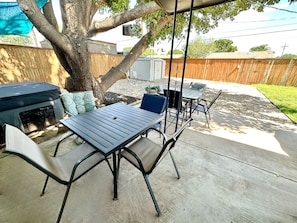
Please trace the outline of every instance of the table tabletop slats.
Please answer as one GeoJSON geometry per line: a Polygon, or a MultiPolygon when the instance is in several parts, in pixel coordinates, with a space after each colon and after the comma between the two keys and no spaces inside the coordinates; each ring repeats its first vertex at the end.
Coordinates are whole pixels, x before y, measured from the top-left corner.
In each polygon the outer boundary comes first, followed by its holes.
{"type": "Polygon", "coordinates": [[[94,147],[101,151],[106,156],[112,153],[138,136],[148,128],[161,121],[162,117],[161,115],[147,111],[142,109],[119,103],[98,109],[65,119],[61,120],[61,123],[94,147]]]}

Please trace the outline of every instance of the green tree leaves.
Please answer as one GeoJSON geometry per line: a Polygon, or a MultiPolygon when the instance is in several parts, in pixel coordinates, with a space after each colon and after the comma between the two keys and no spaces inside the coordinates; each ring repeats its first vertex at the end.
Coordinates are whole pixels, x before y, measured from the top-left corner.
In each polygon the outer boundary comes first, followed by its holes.
{"type": "Polygon", "coordinates": [[[206,40],[199,37],[199,38],[196,39],[190,42],[188,48],[188,58],[201,58],[205,57],[209,54],[213,52],[215,52],[216,49],[215,44],[213,40],[206,40]]]}
{"type": "Polygon", "coordinates": [[[228,39],[219,39],[221,40],[216,40],[214,41],[216,49],[215,52],[234,52],[238,50],[237,47],[232,45],[233,43],[233,41],[228,39]]]}
{"type": "Polygon", "coordinates": [[[189,45],[188,50],[188,58],[203,58],[210,54],[214,52],[233,52],[237,51],[237,47],[232,45],[233,41],[228,39],[214,40],[210,40],[202,39],[199,37],[191,42],[189,45]]]}
{"type": "Polygon", "coordinates": [[[269,48],[268,44],[264,44],[257,46],[253,47],[249,50],[250,52],[261,51],[269,51],[270,50],[270,46],[269,48]]]}

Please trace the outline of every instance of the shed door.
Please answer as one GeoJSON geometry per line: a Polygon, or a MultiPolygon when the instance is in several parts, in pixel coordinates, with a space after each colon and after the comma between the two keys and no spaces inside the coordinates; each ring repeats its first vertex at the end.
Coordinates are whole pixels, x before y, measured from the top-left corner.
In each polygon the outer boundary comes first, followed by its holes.
{"type": "Polygon", "coordinates": [[[154,60],[154,80],[157,80],[162,78],[163,66],[163,61],[159,60],[154,60]]]}

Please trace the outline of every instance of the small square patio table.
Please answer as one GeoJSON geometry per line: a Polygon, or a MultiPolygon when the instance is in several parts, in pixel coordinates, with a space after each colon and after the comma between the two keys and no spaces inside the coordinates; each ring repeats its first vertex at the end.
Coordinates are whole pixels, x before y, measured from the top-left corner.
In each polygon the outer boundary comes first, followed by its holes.
{"type": "MultiPolygon", "coordinates": [[[[198,101],[204,93],[206,86],[205,84],[201,84],[201,88],[200,89],[196,89],[184,88],[182,90],[182,98],[189,101],[190,114],[189,118],[191,118],[192,112],[193,114],[192,107],[193,101],[197,100],[198,101]]],[[[174,87],[172,86],[168,89],[180,92],[181,91],[179,87],[174,87]]],[[[164,91],[163,90],[159,92],[159,94],[164,95],[164,91]]]]}
{"type": "Polygon", "coordinates": [[[117,199],[117,165],[116,152],[143,133],[146,130],[162,120],[163,116],[161,115],[128,105],[120,103],[111,105],[64,119],[60,121],[66,127],[102,153],[106,157],[112,154],[113,158],[114,195],[114,199],[117,199]]]}
{"type": "Polygon", "coordinates": [[[196,101],[198,102],[201,97],[204,93],[205,87],[198,90],[196,89],[190,89],[186,88],[182,89],[182,98],[186,100],[189,100],[190,116],[189,115],[190,119],[193,112],[192,109],[193,101],[197,100],[196,101]]]}

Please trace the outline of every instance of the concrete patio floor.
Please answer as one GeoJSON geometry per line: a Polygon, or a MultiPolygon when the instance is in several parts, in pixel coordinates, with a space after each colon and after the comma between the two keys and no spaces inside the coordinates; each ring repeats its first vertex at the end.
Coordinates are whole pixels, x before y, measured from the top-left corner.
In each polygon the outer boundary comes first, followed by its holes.
{"type": "MultiPolygon", "coordinates": [[[[297,222],[297,126],[293,124],[253,87],[242,85],[221,84],[208,82],[209,91],[223,88],[225,95],[230,94],[245,95],[261,102],[261,107],[247,105],[246,110],[232,111],[222,104],[228,104],[228,100],[217,102],[211,113],[210,129],[206,127],[203,114],[194,114],[194,120],[190,127],[186,129],[173,151],[182,178],[178,181],[169,155],[150,176],[150,180],[162,213],[161,217],[156,217],[155,210],[141,173],[123,160],[121,166],[119,181],[119,200],[113,201],[112,175],[104,162],[75,183],[71,189],[61,222],[220,222],[259,222],[263,223],[278,222],[297,222]],[[251,110],[255,112],[250,114],[251,110]]],[[[0,222],[55,222],[62,200],[65,191],[65,187],[51,180],[48,186],[47,192],[43,197],[39,197],[45,176],[19,158],[9,155],[0,159],[0,222]]],[[[40,144],[47,152],[56,142],[55,138],[40,144]]],[[[141,90],[133,88],[133,92],[123,92],[133,96],[141,90]]],[[[123,91],[119,86],[115,86],[112,91],[123,91]]],[[[241,107],[240,102],[236,102],[235,108],[241,107]]],[[[137,86],[147,84],[147,82],[139,82],[137,86]]],[[[156,134],[153,139],[159,140],[156,134]]],[[[127,86],[128,80],[123,80],[127,86]]],[[[132,79],[129,84],[135,84],[132,79]]]]}

